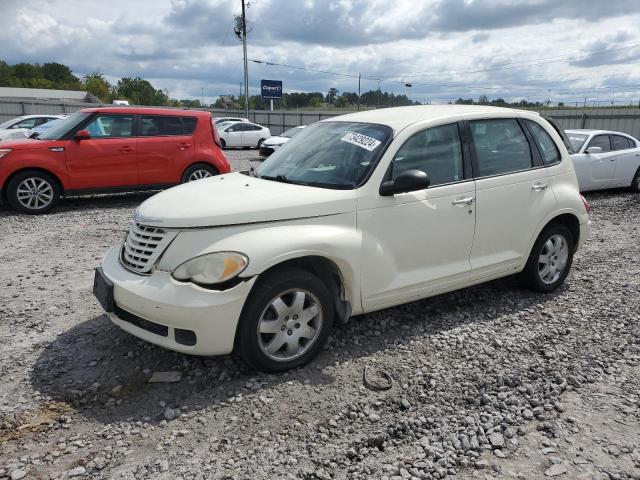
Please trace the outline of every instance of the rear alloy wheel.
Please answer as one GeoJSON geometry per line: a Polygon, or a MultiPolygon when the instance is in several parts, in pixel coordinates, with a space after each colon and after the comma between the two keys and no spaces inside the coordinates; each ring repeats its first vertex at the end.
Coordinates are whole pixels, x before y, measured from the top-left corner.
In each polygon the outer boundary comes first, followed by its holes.
{"type": "Polygon", "coordinates": [[[198,164],[190,167],[183,174],[181,183],[185,183],[203,179],[211,177],[217,175],[218,173],[214,168],[208,165],[202,164],[198,164]]]}
{"type": "Polygon", "coordinates": [[[30,214],[39,214],[48,212],[56,206],[60,198],[60,188],[58,183],[53,176],[44,172],[36,171],[25,171],[15,176],[8,184],[7,191],[8,201],[14,209],[20,212],[30,214]]]}
{"type": "Polygon", "coordinates": [[[331,295],[323,282],[313,274],[300,269],[287,267],[272,272],[259,280],[245,304],[238,329],[237,350],[247,363],[259,370],[270,372],[284,371],[304,364],[311,360],[325,343],[332,328],[334,311],[331,295]]]}
{"type": "Polygon", "coordinates": [[[546,293],[556,290],[564,281],[572,265],[574,239],[568,228],[560,224],[552,224],[543,230],[534,245],[524,270],[520,275],[525,284],[533,290],[546,293]]]}

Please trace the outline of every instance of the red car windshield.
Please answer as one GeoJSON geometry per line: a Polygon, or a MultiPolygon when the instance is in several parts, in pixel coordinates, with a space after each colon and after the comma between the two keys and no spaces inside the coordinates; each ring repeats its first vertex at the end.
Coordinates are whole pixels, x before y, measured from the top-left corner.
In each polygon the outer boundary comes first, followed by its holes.
{"type": "Polygon", "coordinates": [[[91,114],[87,112],[77,112],[67,117],[50,129],[44,132],[36,138],[39,140],[59,140],[76,127],[91,114]]]}

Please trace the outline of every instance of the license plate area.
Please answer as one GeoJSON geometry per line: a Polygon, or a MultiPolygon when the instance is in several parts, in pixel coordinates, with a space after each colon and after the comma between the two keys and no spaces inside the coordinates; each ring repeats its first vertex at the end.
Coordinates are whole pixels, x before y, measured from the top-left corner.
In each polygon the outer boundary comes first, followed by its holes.
{"type": "Polygon", "coordinates": [[[114,284],[105,276],[101,267],[95,269],[93,292],[94,295],[98,300],[101,305],[106,312],[112,312],[115,310],[114,293],[114,284]]]}

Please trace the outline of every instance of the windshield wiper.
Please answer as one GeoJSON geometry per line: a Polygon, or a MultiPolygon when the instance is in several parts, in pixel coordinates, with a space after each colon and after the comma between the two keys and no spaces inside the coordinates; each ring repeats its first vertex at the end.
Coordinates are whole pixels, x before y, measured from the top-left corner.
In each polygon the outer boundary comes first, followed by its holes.
{"type": "Polygon", "coordinates": [[[284,175],[279,174],[274,176],[264,175],[257,177],[262,179],[275,181],[283,183],[288,183],[295,184],[299,182],[297,182],[289,179],[284,175]]]}

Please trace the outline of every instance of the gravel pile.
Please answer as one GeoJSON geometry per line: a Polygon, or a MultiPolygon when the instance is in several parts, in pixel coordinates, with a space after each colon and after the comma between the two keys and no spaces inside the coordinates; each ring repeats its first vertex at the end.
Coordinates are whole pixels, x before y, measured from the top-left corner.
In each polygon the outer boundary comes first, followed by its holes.
{"type": "MultiPolygon", "coordinates": [[[[43,217],[27,217],[0,210],[0,334],[3,344],[0,365],[0,478],[248,479],[261,478],[322,479],[557,478],[640,479],[640,196],[621,191],[590,194],[594,235],[576,258],[566,285],[553,295],[538,295],[518,288],[511,278],[352,319],[347,325],[338,327],[316,363],[283,375],[257,374],[232,357],[200,358],[173,353],[135,339],[110,324],[91,295],[92,271],[107,248],[121,237],[143,195],[66,200],[58,211],[43,217]]],[[[257,164],[255,152],[228,151],[236,169],[257,164]]]]}

